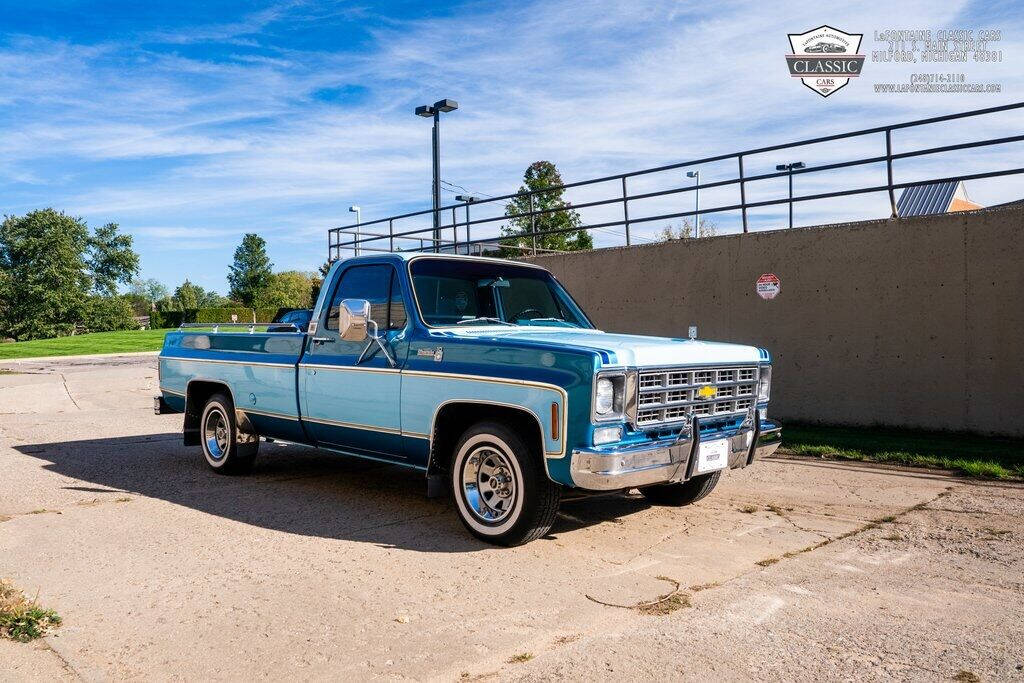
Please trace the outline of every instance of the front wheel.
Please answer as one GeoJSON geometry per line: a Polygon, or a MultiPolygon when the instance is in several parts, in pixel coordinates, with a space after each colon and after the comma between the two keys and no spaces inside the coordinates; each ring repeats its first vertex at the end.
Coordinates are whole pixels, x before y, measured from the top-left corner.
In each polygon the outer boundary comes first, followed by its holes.
{"type": "Polygon", "coordinates": [[[710,494],[720,479],[721,471],[716,472],[695,477],[685,482],[657,485],[641,488],[640,492],[653,504],[670,506],[681,506],[690,504],[698,501],[710,494]]]}
{"type": "Polygon", "coordinates": [[[561,488],[548,479],[541,460],[543,456],[537,448],[531,448],[515,433],[503,424],[482,421],[467,430],[456,445],[450,475],[454,498],[461,521],[472,534],[482,540],[499,545],[512,546],[524,544],[547,534],[554,522],[560,502],[561,488]]]}
{"type": "Polygon", "coordinates": [[[203,409],[200,422],[201,445],[206,462],[213,471],[223,474],[244,474],[251,470],[259,445],[258,435],[243,433],[238,429],[233,403],[229,397],[222,393],[217,393],[209,398],[203,409]]]}

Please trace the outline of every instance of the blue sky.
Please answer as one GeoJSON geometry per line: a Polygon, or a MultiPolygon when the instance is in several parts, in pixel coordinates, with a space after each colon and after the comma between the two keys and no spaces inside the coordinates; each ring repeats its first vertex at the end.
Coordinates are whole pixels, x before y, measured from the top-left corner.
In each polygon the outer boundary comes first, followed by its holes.
{"type": "MultiPolygon", "coordinates": [[[[514,192],[525,166],[539,158],[554,161],[570,181],[886,123],[1024,100],[1024,13],[1015,2],[744,3],[670,2],[278,2],[0,2],[0,212],[13,215],[52,205],[98,225],[113,220],[133,235],[142,258],[142,274],[174,287],[186,277],[222,292],[232,252],[246,231],[265,236],[275,268],[312,270],[326,258],[326,228],[349,222],[348,205],[361,204],[364,221],[430,206],[430,122],[412,115],[414,106],[450,96],[461,105],[442,122],[443,178],[482,196],[514,192]],[[1004,62],[944,69],[1003,86],[999,95],[876,94],[872,82],[905,81],[912,67],[867,63],[863,76],[826,100],[786,76],[787,35],[825,24],[865,35],[862,51],[878,49],[871,32],[894,29],[1002,29],[1004,62]]],[[[1019,164],[1020,145],[900,167],[897,180],[1019,164]]],[[[1021,132],[1022,117],[1017,113],[966,126],[945,126],[897,139],[902,149],[1021,132]]],[[[883,215],[884,196],[800,206],[796,220],[802,224],[883,215]]],[[[986,204],[1021,197],[1023,180],[1013,178],[968,186],[973,197],[986,204]]],[[[879,179],[880,168],[862,168],[836,177],[803,180],[798,192],[879,179]]],[[[805,152],[810,163],[864,154],[865,140],[805,152]]],[[[756,229],[780,227],[784,210],[770,209],[753,216],[756,229]]],[[[692,199],[673,198],[636,209],[638,215],[668,210],[692,199]]],[[[622,243],[615,230],[595,233],[597,244],[622,243]]],[[[701,171],[708,180],[728,176],[730,168],[709,166],[701,171]]],[[[708,191],[701,204],[730,201],[731,195],[708,191]]],[[[633,230],[642,242],[663,226],[654,224],[633,230]]],[[[765,183],[758,196],[777,196],[784,186],[765,183]]],[[[674,176],[643,181],[662,188],[681,181],[674,176]]],[[[720,231],[735,229],[735,217],[720,216],[720,231]]],[[[609,218],[604,210],[585,213],[587,222],[609,218]]],[[[784,159],[755,160],[767,167],[784,159]]]]}

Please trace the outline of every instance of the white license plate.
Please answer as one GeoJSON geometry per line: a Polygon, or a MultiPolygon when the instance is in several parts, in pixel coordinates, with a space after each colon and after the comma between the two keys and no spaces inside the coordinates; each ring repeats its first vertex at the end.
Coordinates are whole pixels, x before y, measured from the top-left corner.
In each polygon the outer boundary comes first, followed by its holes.
{"type": "Polygon", "coordinates": [[[699,443],[696,471],[702,473],[723,469],[728,466],[729,447],[727,439],[720,439],[699,443]]]}

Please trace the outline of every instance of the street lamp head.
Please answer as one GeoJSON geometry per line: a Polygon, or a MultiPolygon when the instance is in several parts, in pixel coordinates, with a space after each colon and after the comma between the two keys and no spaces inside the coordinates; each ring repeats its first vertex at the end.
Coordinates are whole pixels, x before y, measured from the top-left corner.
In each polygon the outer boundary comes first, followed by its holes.
{"type": "Polygon", "coordinates": [[[458,195],[454,198],[459,202],[470,203],[476,202],[478,198],[474,196],[466,195],[458,195]]]}
{"type": "Polygon", "coordinates": [[[700,173],[699,171],[687,171],[686,176],[690,178],[698,178],[700,173]]]}
{"type": "Polygon", "coordinates": [[[802,162],[796,162],[790,165],[794,169],[801,169],[805,168],[805,164],[802,162]]]}
{"type": "Polygon", "coordinates": [[[783,164],[777,164],[776,166],[776,170],[779,171],[783,171],[787,170],[787,165],[783,164]]]}
{"type": "Polygon", "coordinates": [[[362,208],[356,205],[354,205],[349,207],[349,211],[352,212],[359,212],[362,208]]]}
{"type": "Polygon", "coordinates": [[[443,99],[434,103],[433,108],[445,113],[455,110],[459,107],[456,101],[449,99],[443,99]]]}
{"type": "Polygon", "coordinates": [[[424,117],[432,117],[435,113],[434,108],[426,105],[416,107],[415,112],[416,115],[424,117]]]}

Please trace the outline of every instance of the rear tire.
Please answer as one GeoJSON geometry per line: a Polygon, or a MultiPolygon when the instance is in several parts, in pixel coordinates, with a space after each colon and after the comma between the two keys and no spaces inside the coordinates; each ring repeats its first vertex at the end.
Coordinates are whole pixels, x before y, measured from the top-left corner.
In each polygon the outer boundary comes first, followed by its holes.
{"type": "Polygon", "coordinates": [[[720,479],[721,471],[715,472],[695,477],[685,482],[658,485],[641,488],[640,492],[653,504],[669,506],[684,506],[698,501],[710,494],[720,479]]]}
{"type": "Polygon", "coordinates": [[[230,475],[247,473],[251,471],[259,446],[258,435],[239,432],[233,404],[229,396],[222,393],[216,393],[209,398],[204,406],[200,421],[200,440],[205,460],[210,468],[217,473],[230,475]]]}
{"type": "Polygon", "coordinates": [[[457,510],[461,520],[471,534],[485,542],[507,546],[521,545],[546,535],[553,524],[559,507],[561,488],[547,477],[538,447],[531,448],[523,439],[502,423],[479,422],[467,430],[456,444],[449,475],[457,510]]]}

